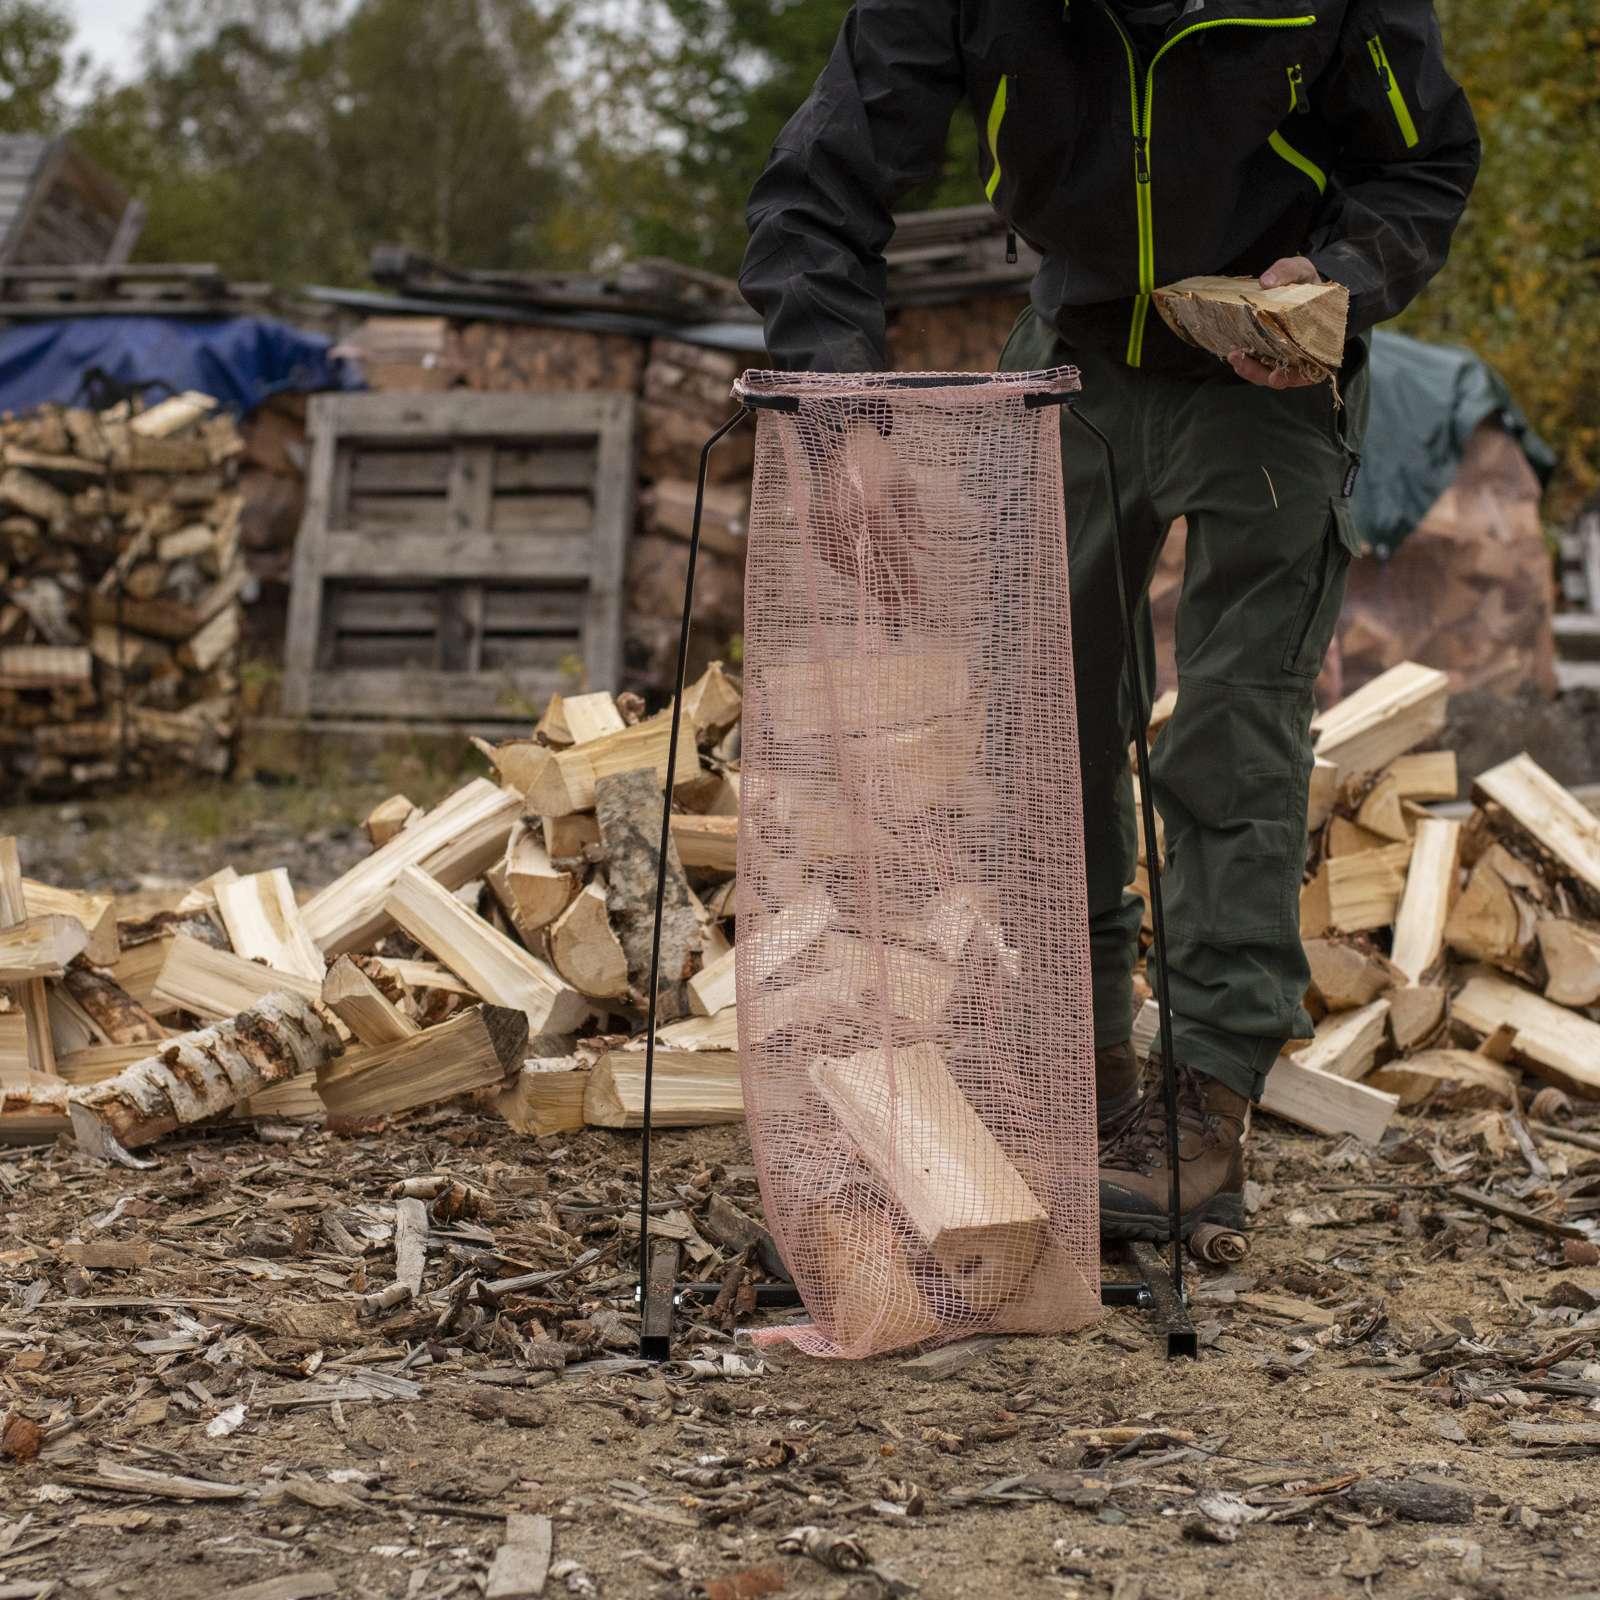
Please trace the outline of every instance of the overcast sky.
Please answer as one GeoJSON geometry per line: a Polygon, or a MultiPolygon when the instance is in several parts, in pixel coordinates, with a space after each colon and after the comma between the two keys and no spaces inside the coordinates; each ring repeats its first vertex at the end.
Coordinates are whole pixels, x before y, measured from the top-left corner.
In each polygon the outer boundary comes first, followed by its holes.
{"type": "Polygon", "coordinates": [[[120,77],[129,76],[134,65],[135,34],[147,8],[145,0],[69,0],[78,24],[78,44],[91,53],[97,66],[109,68],[120,77]]]}

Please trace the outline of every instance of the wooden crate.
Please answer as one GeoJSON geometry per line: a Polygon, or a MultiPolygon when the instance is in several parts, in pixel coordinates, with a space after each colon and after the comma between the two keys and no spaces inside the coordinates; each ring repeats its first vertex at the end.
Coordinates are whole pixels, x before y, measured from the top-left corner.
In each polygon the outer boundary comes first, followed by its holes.
{"type": "Polygon", "coordinates": [[[553,692],[616,687],[620,673],[622,576],[635,496],[635,399],[617,393],[452,393],[321,395],[310,401],[309,432],[313,447],[305,517],[296,547],[285,665],[284,708],[290,716],[319,719],[498,724],[527,722],[553,692]]]}

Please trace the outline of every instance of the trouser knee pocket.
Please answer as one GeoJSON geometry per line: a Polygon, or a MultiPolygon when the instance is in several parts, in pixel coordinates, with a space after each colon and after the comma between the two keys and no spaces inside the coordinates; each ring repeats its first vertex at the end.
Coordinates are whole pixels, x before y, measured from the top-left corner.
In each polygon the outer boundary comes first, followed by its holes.
{"type": "Polygon", "coordinates": [[[1330,498],[1328,522],[1323,539],[1313,548],[1307,560],[1304,587],[1283,659],[1284,672],[1313,679],[1320,673],[1342,606],[1347,573],[1352,558],[1360,552],[1361,544],[1348,499],[1338,495],[1330,498]]]}

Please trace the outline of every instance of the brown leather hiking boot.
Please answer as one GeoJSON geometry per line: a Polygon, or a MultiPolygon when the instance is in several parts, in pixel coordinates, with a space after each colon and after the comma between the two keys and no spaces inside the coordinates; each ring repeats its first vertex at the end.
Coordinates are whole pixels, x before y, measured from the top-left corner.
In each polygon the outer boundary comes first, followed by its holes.
{"type": "Polygon", "coordinates": [[[1098,1129],[1103,1139],[1138,1106],[1143,1068],[1129,1039],[1117,1045],[1097,1049],[1095,1055],[1095,1075],[1098,1129]]]}
{"type": "MultiPolygon", "coordinates": [[[[1178,1069],[1178,1101],[1181,1234],[1185,1239],[1200,1221],[1209,1220],[1233,1227],[1243,1226],[1243,1142],[1250,1110],[1247,1098],[1181,1064],[1178,1069]]],[[[1103,1238],[1166,1241],[1170,1238],[1170,1184],[1164,1095],[1155,1081],[1134,1114],[1102,1145],[1099,1176],[1101,1231],[1103,1238]]]]}

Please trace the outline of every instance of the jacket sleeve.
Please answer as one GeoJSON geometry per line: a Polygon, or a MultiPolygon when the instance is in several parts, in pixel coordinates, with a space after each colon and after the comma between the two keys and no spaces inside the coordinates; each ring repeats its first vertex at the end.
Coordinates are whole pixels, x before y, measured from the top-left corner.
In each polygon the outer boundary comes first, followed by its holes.
{"type": "Polygon", "coordinates": [[[957,35],[957,0],[858,0],[809,98],[782,131],[748,204],[749,243],[739,282],[746,299],[764,317],[769,358],[780,368],[849,371],[881,370],[886,366],[883,251],[893,232],[892,207],[908,190],[937,174],[963,79],[957,35]]]}
{"type": "Polygon", "coordinates": [[[1359,333],[1403,310],[1442,266],[1477,173],[1480,146],[1475,122],[1465,94],[1447,72],[1433,0],[1351,0],[1335,62],[1313,91],[1340,138],[1326,200],[1315,221],[1307,254],[1324,278],[1345,284],[1351,290],[1350,333],[1359,333]]]}

